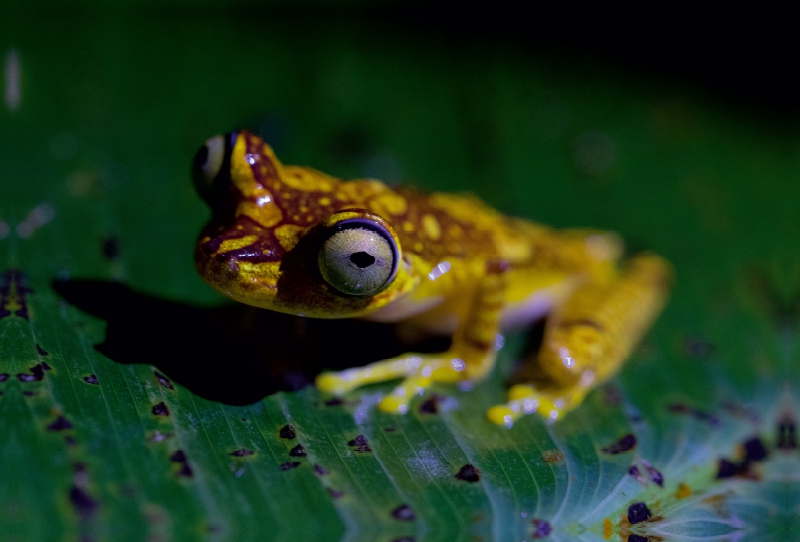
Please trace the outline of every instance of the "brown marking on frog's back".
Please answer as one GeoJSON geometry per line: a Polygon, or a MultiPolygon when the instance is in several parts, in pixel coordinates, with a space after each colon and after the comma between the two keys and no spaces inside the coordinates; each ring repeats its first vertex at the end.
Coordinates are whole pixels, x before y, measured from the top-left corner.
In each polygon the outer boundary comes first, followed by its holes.
{"type": "MultiPolygon", "coordinates": [[[[411,188],[402,188],[397,191],[408,203],[407,212],[395,222],[395,229],[405,251],[411,252],[430,262],[435,263],[451,258],[492,258],[496,253],[496,245],[493,232],[487,228],[481,228],[477,221],[465,220],[466,217],[454,215],[444,206],[436,205],[430,194],[411,188]]],[[[459,200],[459,204],[469,205],[468,199],[459,200]]],[[[474,212],[477,216],[483,209],[474,208],[474,212]]]]}
{"type": "MultiPolygon", "coordinates": [[[[312,227],[331,214],[347,209],[360,208],[367,209],[386,219],[394,230],[405,253],[411,253],[433,263],[452,258],[491,258],[497,255],[496,231],[501,214],[471,196],[433,195],[411,188],[392,189],[378,181],[367,179],[343,181],[310,168],[280,165],[269,148],[259,137],[242,131],[246,144],[246,155],[257,156],[250,165],[253,180],[269,193],[282,214],[282,220],[260,231],[274,238],[273,229],[283,225],[291,224],[305,228],[312,227]]],[[[245,196],[240,194],[240,207],[245,196]]],[[[248,199],[251,209],[253,201],[248,199]]],[[[251,252],[243,251],[246,256],[251,252]]]]}
{"type": "Polygon", "coordinates": [[[339,181],[310,168],[299,168],[295,166],[284,166],[274,162],[266,144],[260,138],[243,131],[246,144],[246,154],[259,157],[249,165],[254,181],[268,191],[274,203],[282,213],[282,219],[271,228],[289,224],[305,227],[312,226],[339,209],[332,205],[331,190],[326,188],[335,186],[339,181]],[[303,187],[303,179],[307,179],[307,188],[303,187]]]}

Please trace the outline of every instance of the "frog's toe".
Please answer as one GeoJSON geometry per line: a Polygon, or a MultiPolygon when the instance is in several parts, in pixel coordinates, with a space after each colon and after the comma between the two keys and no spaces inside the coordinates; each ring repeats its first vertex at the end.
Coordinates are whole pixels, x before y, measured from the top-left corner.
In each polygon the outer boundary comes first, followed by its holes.
{"type": "Polygon", "coordinates": [[[409,398],[392,395],[387,395],[379,402],[378,407],[382,412],[393,414],[405,414],[408,412],[409,402],[409,398]]]}
{"type": "Polygon", "coordinates": [[[487,416],[490,421],[498,425],[504,425],[508,427],[511,427],[516,419],[520,416],[519,412],[515,412],[507,405],[497,405],[490,408],[487,413],[487,416]]]}
{"type": "Polygon", "coordinates": [[[404,414],[408,412],[409,404],[412,398],[416,395],[422,395],[426,389],[432,384],[432,379],[424,376],[413,376],[404,379],[400,385],[393,389],[391,393],[385,396],[380,402],[378,406],[381,411],[396,414],[404,414]]]}
{"type": "Polygon", "coordinates": [[[508,392],[508,399],[511,401],[518,401],[534,397],[536,397],[538,394],[534,387],[530,385],[526,384],[518,384],[511,387],[508,392]]]}
{"type": "Polygon", "coordinates": [[[538,391],[532,386],[525,384],[512,386],[508,393],[509,401],[504,405],[497,405],[490,408],[487,413],[488,419],[496,424],[511,428],[515,421],[525,415],[536,413],[550,422],[554,422],[567,410],[563,401],[538,391]]]}
{"type": "Polygon", "coordinates": [[[320,391],[340,395],[344,394],[352,387],[349,380],[342,377],[340,373],[332,372],[326,372],[318,375],[315,381],[315,385],[320,391]]]}

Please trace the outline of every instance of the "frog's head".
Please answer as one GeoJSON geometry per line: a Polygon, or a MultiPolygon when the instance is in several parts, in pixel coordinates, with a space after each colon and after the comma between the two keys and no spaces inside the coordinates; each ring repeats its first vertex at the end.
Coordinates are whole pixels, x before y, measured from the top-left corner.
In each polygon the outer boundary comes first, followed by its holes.
{"type": "Polygon", "coordinates": [[[311,169],[282,165],[270,147],[259,138],[245,131],[210,138],[195,156],[193,178],[197,191],[212,209],[212,219],[200,235],[195,252],[196,266],[202,278],[221,293],[241,302],[286,313],[325,318],[344,318],[365,315],[391,302],[411,290],[419,280],[404,260],[399,240],[391,226],[382,216],[364,209],[364,199],[348,197],[339,180],[311,169]]]}

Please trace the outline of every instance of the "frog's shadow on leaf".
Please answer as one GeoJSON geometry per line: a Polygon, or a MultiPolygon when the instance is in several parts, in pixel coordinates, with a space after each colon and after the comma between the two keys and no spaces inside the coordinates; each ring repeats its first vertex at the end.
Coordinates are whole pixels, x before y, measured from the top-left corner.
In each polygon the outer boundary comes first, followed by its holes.
{"type": "MultiPolygon", "coordinates": [[[[316,375],[324,369],[338,370],[401,354],[409,348],[399,340],[394,326],[354,320],[326,320],[308,319],[234,304],[217,307],[202,307],[176,302],[139,293],[122,284],[102,281],[71,280],[53,283],[55,291],[72,305],[107,322],[106,340],[94,348],[113,361],[124,364],[149,363],[196,394],[207,399],[235,405],[250,404],[274,392],[297,390],[310,384],[316,375]]],[[[433,338],[413,347],[418,351],[441,351],[447,348],[449,339],[433,338]]]]}

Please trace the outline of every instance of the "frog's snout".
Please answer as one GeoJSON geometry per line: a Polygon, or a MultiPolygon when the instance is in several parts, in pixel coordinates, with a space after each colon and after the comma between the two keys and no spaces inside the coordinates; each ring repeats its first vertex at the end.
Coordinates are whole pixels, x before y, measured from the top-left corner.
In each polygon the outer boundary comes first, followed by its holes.
{"type": "Polygon", "coordinates": [[[200,148],[195,155],[192,167],[192,176],[195,188],[201,198],[214,208],[221,188],[227,183],[229,176],[231,150],[238,134],[236,131],[225,135],[218,135],[207,140],[200,148]]]}

